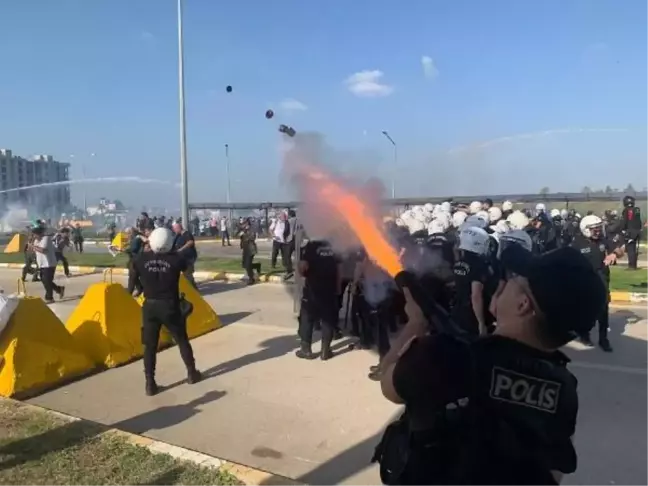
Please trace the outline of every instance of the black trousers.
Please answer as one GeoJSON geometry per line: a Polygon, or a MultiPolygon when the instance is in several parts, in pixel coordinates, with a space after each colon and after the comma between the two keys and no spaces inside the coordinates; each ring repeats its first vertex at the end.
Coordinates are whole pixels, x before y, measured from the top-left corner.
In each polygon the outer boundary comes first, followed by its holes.
{"type": "Polygon", "coordinates": [[[37,267],[36,268],[36,263],[35,258],[29,256],[25,256],[25,264],[22,269],[22,280],[25,281],[28,274],[33,276],[33,281],[37,281],[40,273],[37,267]]]}
{"type": "Polygon", "coordinates": [[[231,245],[230,240],[229,231],[227,230],[223,231],[221,233],[222,246],[226,246],[225,245],[227,241],[227,245],[231,245]]]}
{"type": "Polygon", "coordinates": [[[75,250],[80,253],[83,253],[83,240],[74,240],[74,242],[73,242],[75,250]]]}
{"type": "Polygon", "coordinates": [[[261,271],[261,263],[254,263],[255,254],[247,251],[243,251],[242,256],[242,266],[245,270],[248,277],[250,281],[254,280],[254,270],[256,270],[260,275],[261,271]]]}
{"type": "Polygon", "coordinates": [[[381,359],[389,352],[390,346],[389,330],[395,323],[396,316],[393,311],[393,303],[391,298],[388,298],[378,304],[373,305],[366,301],[362,293],[358,293],[354,298],[352,302],[352,333],[359,336],[362,347],[369,347],[377,343],[378,352],[381,359]]]}
{"type": "Polygon", "coordinates": [[[133,262],[131,258],[127,263],[128,273],[128,288],[132,288],[137,289],[138,293],[142,293],[143,289],[140,279],[136,279],[136,275],[133,269],[133,262]]]}
{"type": "Polygon", "coordinates": [[[56,267],[48,267],[44,268],[40,268],[40,275],[41,281],[45,290],[45,300],[49,301],[53,300],[53,293],[55,292],[60,294],[62,291],[61,287],[54,283],[54,279],[56,267]]]}
{"type": "Polygon", "coordinates": [[[149,379],[154,378],[159,337],[162,325],[168,330],[178,347],[182,359],[188,372],[195,370],[195,362],[192,348],[186,330],[186,323],[181,315],[178,301],[146,299],[142,307],[142,341],[144,349],[143,358],[145,376],[149,379]]]}
{"type": "Polygon", "coordinates": [[[312,297],[304,296],[301,301],[298,334],[303,345],[312,346],[313,332],[317,323],[321,323],[322,339],[322,351],[330,349],[334,334],[337,325],[339,312],[338,310],[336,296],[326,299],[314,300],[312,297]]]}
{"type": "Polygon", "coordinates": [[[287,273],[293,273],[292,258],[292,254],[294,253],[295,245],[294,240],[287,243],[283,243],[281,248],[282,254],[282,262],[285,268],[287,273]]]}
{"type": "Polygon", "coordinates": [[[67,258],[64,255],[62,251],[56,251],[55,254],[57,263],[60,262],[62,263],[64,269],[64,273],[66,276],[70,276],[69,265],[67,258]]]}
{"type": "Polygon", "coordinates": [[[638,253],[638,240],[636,239],[631,242],[625,244],[628,260],[628,268],[637,269],[638,253]]]}
{"type": "Polygon", "coordinates": [[[608,336],[609,320],[609,299],[605,306],[602,310],[598,318],[597,317],[598,327],[599,341],[603,340],[607,340],[608,336]]]}

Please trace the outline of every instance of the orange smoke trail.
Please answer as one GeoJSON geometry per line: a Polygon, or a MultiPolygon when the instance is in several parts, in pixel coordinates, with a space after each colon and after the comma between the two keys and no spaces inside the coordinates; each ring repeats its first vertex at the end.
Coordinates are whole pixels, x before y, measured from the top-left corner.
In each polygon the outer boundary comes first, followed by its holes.
{"type": "Polygon", "coordinates": [[[313,167],[300,163],[300,171],[313,183],[310,189],[319,193],[322,197],[317,199],[327,203],[343,218],[365,248],[370,258],[393,278],[403,270],[398,253],[391,246],[375,220],[370,215],[369,208],[355,195],[331,179],[328,175],[313,167]]]}

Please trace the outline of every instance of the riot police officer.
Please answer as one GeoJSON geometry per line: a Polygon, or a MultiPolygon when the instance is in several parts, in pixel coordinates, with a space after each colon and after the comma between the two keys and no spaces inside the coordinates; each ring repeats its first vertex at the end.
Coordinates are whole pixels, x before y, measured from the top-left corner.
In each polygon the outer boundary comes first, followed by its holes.
{"type": "Polygon", "coordinates": [[[186,308],[189,304],[185,301],[181,302],[179,287],[180,276],[187,269],[187,263],[180,254],[171,251],[174,243],[174,234],[166,228],[157,228],[151,232],[147,242],[152,251],[141,252],[133,261],[134,278],[129,280],[129,293],[134,292],[136,280],[141,282],[145,299],[142,308],[142,326],[143,360],[146,384],[145,389],[147,396],[157,395],[158,389],[155,379],[156,357],[161,326],[165,326],[176,343],[187,371],[187,382],[191,384],[199,382],[202,378],[201,373],[196,369],[193,351],[187,335],[186,322],[186,308]]]}
{"type": "Polygon", "coordinates": [[[635,198],[629,195],[624,197],[623,201],[623,205],[621,230],[624,237],[626,250],[628,257],[628,269],[637,270],[638,250],[638,245],[642,227],[642,222],[639,208],[635,206],[635,198]]]}
{"type": "Polygon", "coordinates": [[[338,302],[338,297],[340,293],[342,273],[341,262],[326,239],[310,239],[302,249],[298,270],[304,281],[299,318],[299,336],[301,344],[300,348],[296,353],[296,357],[304,359],[312,359],[316,357],[312,351],[312,343],[313,331],[317,324],[321,321],[322,339],[322,344],[320,356],[321,360],[329,360],[333,355],[331,345],[338,322],[339,311],[338,302]]]}
{"type": "Polygon", "coordinates": [[[386,484],[558,484],[562,475],[576,471],[577,457],[573,442],[578,412],[577,380],[567,369],[568,358],[558,350],[576,335],[589,331],[605,300],[605,287],[584,256],[572,248],[563,248],[534,257],[518,245],[513,245],[502,254],[502,262],[511,276],[496,301],[497,329],[494,335],[467,342],[444,333],[429,332],[430,324],[406,288],[408,323],[399,339],[399,346],[385,358],[381,384],[383,395],[392,402],[405,405],[404,415],[388,427],[373,458],[380,463],[381,480],[386,484]]]}
{"type": "MultiPolygon", "coordinates": [[[[609,265],[613,264],[616,260],[615,247],[614,243],[603,235],[603,221],[597,215],[588,215],[583,218],[580,223],[580,234],[573,240],[572,245],[575,249],[579,250],[587,259],[595,270],[605,285],[606,290],[609,295],[610,272],[609,265]]],[[[598,322],[599,340],[599,346],[606,352],[612,352],[612,348],[608,338],[609,316],[609,308],[607,302],[605,306],[601,308],[600,313],[597,317],[598,322]]],[[[587,346],[593,346],[589,333],[580,335],[580,341],[587,346]]]]}

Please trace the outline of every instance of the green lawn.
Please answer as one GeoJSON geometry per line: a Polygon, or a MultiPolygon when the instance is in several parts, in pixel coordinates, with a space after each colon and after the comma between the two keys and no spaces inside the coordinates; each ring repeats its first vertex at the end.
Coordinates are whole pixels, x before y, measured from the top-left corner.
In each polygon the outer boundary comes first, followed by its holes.
{"type": "Polygon", "coordinates": [[[242,484],[237,478],[224,471],[200,467],[190,462],[176,459],[166,454],[154,454],[147,449],[130,443],[125,438],[112,434],[102,434],[107,429],[99,425],[82,421],[69,422],[50,413],[35,411],[17,402],[0,400],[0,484],[88,484],[131,485],[135,484],[232,485],[242,484]]]}
{"type": "Polygon", "coordinates": [[[610,285],[612,291],[625,291],[643,293],[648,291],[647,285],[648,283],[648,271],[645,267],[638,270],[627,270],[627,266],[623,265],[618,265],[611,267],[611,281],[610,285]]]}
{"type": "MultiPolygon", "coordinates": [[[[116,257],[112,257],[109,253],[86,253],[80,254],[75,252],[71,252],[66,255],[70,265],[100,267],[125,267],[127,262],[126,256],[122,254],[116,257]]],[[[196,270],[204,271],[221,272],[244,273],[241,264],[241,259],[237,258],[225,258],[200,256],[196,264],[196,270]]],[[[0,253],[0,263],[24,263],[24,258],[22,253],[14,254],[8,254],[0,253]]],[[[262,264],[262,272],[266,272],[270,267],[269,259],[254,260],[262,264]]]]}

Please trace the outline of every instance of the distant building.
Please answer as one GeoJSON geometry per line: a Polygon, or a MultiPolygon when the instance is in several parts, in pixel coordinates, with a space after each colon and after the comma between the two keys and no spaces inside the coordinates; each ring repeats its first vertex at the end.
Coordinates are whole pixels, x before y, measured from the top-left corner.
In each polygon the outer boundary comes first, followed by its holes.
{"type": "Polygon", "coordinates": [[[13,204],[20,204],[43,212],[62,211],[70,205],[70,188],[68,184],[58,185],[36,189],[20,190],[20,188],[48,183],[68,181],[70,164],[56,161],[49,155],[37,155],[31,160],[13,155],[11,150],[5,149],[0,149],[0,191],[10,191],[8,192],[0,192],[0,206],[7,206],[13,204]]]}

